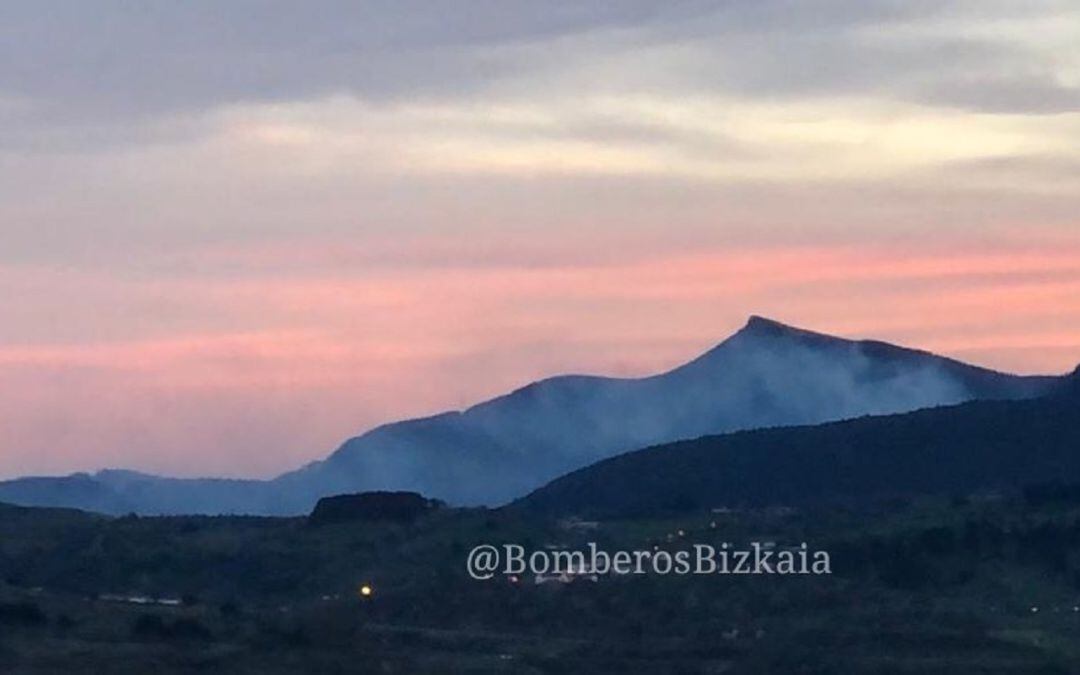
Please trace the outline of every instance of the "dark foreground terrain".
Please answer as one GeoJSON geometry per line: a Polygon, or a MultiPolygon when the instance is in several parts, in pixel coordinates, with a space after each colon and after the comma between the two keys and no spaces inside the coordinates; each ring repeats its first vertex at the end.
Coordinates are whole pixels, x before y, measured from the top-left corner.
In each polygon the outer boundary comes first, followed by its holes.
{"type": "Polygon", "coordinates": [[[331,521],[231,517],[109,518],[71,511],[1,507],[0,516],[0,673],[354,673],[358,672],[669,673],[1065,673],[1080,671],[1080,501],[1072,487],[1046,484],[1012,495],[989,494],[901,500],[853,509],[698,509],[659,520],[553,521],[506,511],[430,509],[412,519],[335,518],[331,521]],[[832,576],[623,576],[537,584],[532,575],[475,582],[465,572],[466,553],[477,543],[520,543],[528,549],[579,547],[594,540],[604,549],[684,549],[695,543],[742,544],[754,540],[830,551],[832,576]]]}

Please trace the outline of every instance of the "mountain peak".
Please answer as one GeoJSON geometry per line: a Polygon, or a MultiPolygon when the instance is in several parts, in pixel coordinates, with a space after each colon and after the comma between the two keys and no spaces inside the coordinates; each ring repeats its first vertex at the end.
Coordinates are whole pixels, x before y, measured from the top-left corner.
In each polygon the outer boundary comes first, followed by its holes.
{"type": "Polygon", "coordinates": [[[804,341],[808,340],[820,343],[833,343],[846,341],[841,338],[800,328],[758,315],[752,315],[748,320],[745,326],[735,334],[735,337],[768,338],[781,338],[798,339],[804,341]]]}
{"type": "Polygon", "coordinates": [[[751,315],[744,327],[696,359],[677,368],[673,372],[695,370],[706,364],[710,364],[730,358],[730,350],[734,348],[764,346],[772,348],[781,343],[827,349],[851,343],[845,339],[796,327],[759,315],[751,315]]]}
{"type": "Polygon", "coordinates": [[[740,333],[763,334],[775,335],[781,333],[792,333],[800,330],[775,320],[757,315],[751,315],[743,329],[739,331],[740,333]]]}

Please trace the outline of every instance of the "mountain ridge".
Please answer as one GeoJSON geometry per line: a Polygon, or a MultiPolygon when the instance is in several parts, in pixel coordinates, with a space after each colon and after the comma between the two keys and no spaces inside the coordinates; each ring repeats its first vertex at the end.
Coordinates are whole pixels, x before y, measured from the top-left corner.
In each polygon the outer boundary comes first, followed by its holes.
{"type": "Polygon", "coordinates": [[[805,506],[931,494],[967,494],[973,491],[1018,490],[1035,484],[1080,483],[1080,391],[1080,367],[1042,397],[1018,400],[978,400],[893,415],[864,417],[816,425],[742,431],[659,445],[619,455],[567,474],[506,507],[551,518],[572,515],[600,518],[620,518],[723,507],[805,506]]]}
{"type": "Polygon", "coordinates": [[[113,470],[82,477],[19,479],[0,483],[0,500],[49,506],[78,506],[82,500],[111,512],[170,513],[250,513],[276,515],[306,513],[319,498],[333,494],[379,490],[414,491],[458,505],[502,504],[525,495],[556,477],[617,454],[660,443],[744,429],[813,424],[865,415],[901,412],[974,399],[1029,398],[1045,392],[1061,379],[1053,376],[1014,376],[924,352],[873,340],[851,340],[798,328],[753,315],[740,330],[690,361],[660,373],[636,379],[574,374],[545,378],[461,410],[383,424],[346,441],[326,457],[267,481],[224,479],[174,479],[113,470]]]}

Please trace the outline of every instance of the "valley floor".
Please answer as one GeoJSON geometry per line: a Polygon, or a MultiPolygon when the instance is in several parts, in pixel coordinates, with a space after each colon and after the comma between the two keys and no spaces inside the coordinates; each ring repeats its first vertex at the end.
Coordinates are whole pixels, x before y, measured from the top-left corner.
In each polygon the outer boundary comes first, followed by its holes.
{"type": "Polygon", "coordinates": [[[933,499],[884,505],[872,512],[764,510],[693,513],[665,519],[578,523],[533,520],[497,510],[441,510],[410,524],[355,522],[316,526],[303,519],[235,518],[106,518],[70,511],[3,508],[0,531],[0,670],[6,673],[414,673],[626,673],[1069,673],[1080,668],[1080,511],[1071,503],[1031,503],[1019,498],[933,499]],[[833,574],[826,576],[613,576],[538,584],[531,576],[475,581],[464,571],[467,552],[478,543],[520,543],[528,549],[577,549],[592,541],[609,550],[644,548],[678,551],[699,543],[765,541],[781,546],[803,542],[831,552],[833,574]]]}

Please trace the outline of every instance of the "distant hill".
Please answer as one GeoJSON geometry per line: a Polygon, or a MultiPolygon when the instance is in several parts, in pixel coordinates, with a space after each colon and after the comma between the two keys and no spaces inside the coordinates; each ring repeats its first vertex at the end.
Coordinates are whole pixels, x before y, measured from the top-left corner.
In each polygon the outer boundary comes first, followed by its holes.
{"type": "Polygon", "coordinates": [[[512,509],[553,516],[576,514],[614,518],[725,507],[800,506],[833,502],[842,503],[926,494],[967,494],[979,491],[1017,490],[1034,484],[1080,484],[1080,372],[1080,368],[1045,397],[1030,400],[980,401],[889,416],[863,418],[817,426],[750,431],[674,443],[625,454],[563,476],[512,505],[512,509]]]}
{"type": "Polygon", "coordinates": [[[458,505],[501,504],[521,496],[560,475],[614,455],[650,445],[745,429],[814,424],[872,414],[881,415],[978,399],[1020,399],[1041,395],[1056,383],[1053,377],[1018,377],[975,367],[928,353],[873,341],[852,341],[803,330],[755,316],[739,332],[695,360],[661,375],[632,379],[571,375],[543,380],[466,410],[384,425],[347,441],[327,459],[269,481],[179,480],[118,471],[58,478],[21,479],[0,484],[0,500],[33,505],[66,505],[108,512],[306,514],[322,496],[379,490],[414,491],[458,505]]]}
{"type": "Polygon", "coordinates": [[[410,523],[441,506],[439,502],[427,499],[417,493],[405,492],[370,492],[366,493],[330,496],[320,499],[307,520],[311,525],[321,525],[348,522],[395,522],[410,523]]]}
{"type": "Polygon", "coordinates": [[[1054,379],[1018,377],[985,370],[923,352],[870,341],[850,341],[794,328],[755,316],[738,333],[692,362],[660,375],[638,379],[567,376],[544,380],[467,410],[383,426],[347,442],[328,459],[278,479],[290,494],[314,496],[331,492],[383,489],[411,490],[459,504],[496,504],[506,502],[557,476],[606,457],[653,444],[742,429],[817,423],[869,414],[886,414],[975,399],[1024,398],[1044,392],[1054,379]]]}
{"type": "Polygon", "coordinates": [[[29,477],[0,482],[0,502],[39,507],[65,507],[116,515],[134,513],[151,515],[172,514],[272,514],[289,515],[279,510],[280,497],[271,482],[254,480],[209,479],[176,479],[123,470],[104,470],[94,474],[80,473],[58,477],[29,477]]]}

